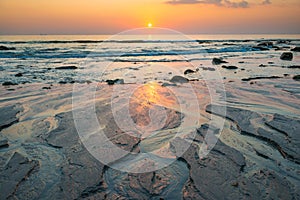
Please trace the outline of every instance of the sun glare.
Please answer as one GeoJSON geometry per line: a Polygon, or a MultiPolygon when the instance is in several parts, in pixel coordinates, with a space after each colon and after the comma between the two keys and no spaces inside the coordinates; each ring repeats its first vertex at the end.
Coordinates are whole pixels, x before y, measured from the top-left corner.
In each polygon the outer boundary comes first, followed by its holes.
{"type": "Polygon", "coordinates": [[[152,23],[148,23],[148,28],[152,28],[152,23]]]}

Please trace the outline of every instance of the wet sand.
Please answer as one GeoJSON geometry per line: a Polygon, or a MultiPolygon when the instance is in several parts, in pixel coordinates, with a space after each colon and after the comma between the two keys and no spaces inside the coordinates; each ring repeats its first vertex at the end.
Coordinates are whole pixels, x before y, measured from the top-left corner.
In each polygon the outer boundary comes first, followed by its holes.
{"type": "MultiPolygon", "coordinates": [[[[160,86],[165,82],[157,80],[141,83],[109,85],[105,83],[89,83],[96,88],[94,103],[97,119],[105,136],[115,145],[127,153],[104,164],[95,159],[85,146],[85,142],[77,132],[76,121],[72,100],[74,84],[31,84],[8,86],[1,86],[0,111],[1,109],[0,160],[0,199],[173,199],[300,199],[300,193],[300,160],[299,153],[300,141],[299,132],[300,128],[299,81],[293,80],[293,76],[286,76],[279,79],[264,79],[248,81],[228,78],[224,80],[227,105],[212,101],[205,81],[194,79],[195,74],[185,75],[191,81],[160,86]],[[116,122],[116,114],[121,118],[127,105],[130,116],[138,128],[132,129],[128,126],[124,127],[116,122]],[[160,165],[167,163],[166,167],[153,171],[141,173],[132,173],[142,168],[149,162],[160,165]],[[216,144],[207,156],[202,157],[200,149],[214,139],[219,139],[216,144]],[[188,93],[190,85],[195,92],[198,104],[192,108],[195,112],[187,112],[193,104],[188,93]],[[214,119],[224,120],[224,127],[219,128],[210,123],[214,119]],[[133,156],[144,152],[150,152],[157,157],[133,156]],[[125,104],[129,91],[133,92],[129,104],[125,104]],[[182,147],[188,143],[189,148],[182,152],[182,147]],[[209,131],[214,133],[206,138],[209,131]],[[158,156],[162,160],[155,160],[158,156]],[[111,105],[116,105],[112,110],[111,105]],[[221,112],[225,109],[226,113],[221,112]]],[[[76,109],[84,111],[91,102],[87,101],[79,103],[76,109]]],[[[90,84],[77,84],[78,88],[84,88],[90,84]]],[[[87,120],[86,127],[92,126],[87,120]]],[[[220,92],[221,99],[224,94],[220,92]]]]}

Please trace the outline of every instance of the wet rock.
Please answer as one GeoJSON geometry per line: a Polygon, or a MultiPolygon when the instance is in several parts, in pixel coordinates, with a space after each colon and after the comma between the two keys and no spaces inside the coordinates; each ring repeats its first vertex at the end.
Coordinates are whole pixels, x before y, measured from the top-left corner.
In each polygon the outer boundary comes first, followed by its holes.
{"type": "Polygon", "coordinates": [[[13,47],[1,46],[0,45],[0,50],[4,51],[11,50],[15,50],[17,49],[13,47]]]}
{"type": "Polygon", "coordinates": [[[1,169],[0,175],[1,179],[0,186],[0,199],[4,199],[11,198],[13,199],[16,198],[15,195],[18,190],[21,183],[31,176],[33,170],[38,168],[39,166],[39,162],[34,160],[29,160],[28,158],[17,152],[16,151],[2,170],[1,169]]]}
{"type": "Polygon", "coordinates": [[[24,75],[22,73],[19,73],[15,74],[15,77],[22,77],[24,75]]]}
{"type": "Polygon", "coordinates": [[[171,78],[170,82],[177,83],[187,83],[190,81],[186,78],[181,76],[175,76],[171,78]]]}
{"type": "Polygon", "coordinates": [[[300,75],[295,75],[293,78],[294,80],[299,81],[300,81],[300,75]]]}
{"type": "Polygon", "coordinates": [[[300,52],[300,47],[293,47],[295,48],[291,49],[291,51],[298,52],[300,52]]]}
{"type": "Polygon", "coordinates": [[[0,140],[0,148],[4,148],[9,146],[8,140],[6,139],[2,140],[0,140]]]}
{"type": "Polygon", "coordinates": [[[228,62],[223,60],[220,58],[213,58],[212,63],[214,65],[219,65],[223,63],[228,63],[228,62]]]}
{"type": "Polygon", "coordinates": [[[273,45],[273,42],[267,41],[263,42],[261,42],[256,46],[262,47],[260,46],[265,47],[271,47],[272,49],[273,45]]]}
{"type": "Polygon", "coordinates": [[[139,69],[140,68],[130,67],[127,69],[138,71],[139,69]]]}
{"type": "Polygon", "coordinates": [[[210,67],[202,67],[202,70],[207,71],[215,71],[217,69],[210,67]]]}
{"type": "Polygon", "coordinates": [[[103,182],[103,175],[104,165],[98,161],[87,151],[83,145],[80,140],[75,126],[72,112],[68,112],[57,115],[56,118],[59,119],[59,124],[57,128],[52,131],[47,135],[43,136],[48,144],[53,147],[61,149],[64,155],[66,162],[59,166],[61,169],[61,174],[60,181],[56,186],[58,190],[56,194],[55,193],[55,198],[64,199],[78,199],[90,197],[100,196],[104,196],[104,191],[105,185],[103,182]]]}
{"type": "Polygon", "coordinates": [[[18,118],[16,116],[19,112],[23,111],[23,108],[19,105],[12,105],[14,106],[1,107],[0,110],[1,115],[0,116],[0,130],[1,130],[8,127],[17,122],[18,122],[18,118]]]}
{"type": "Polygon", "coordinates": [[[163,87],[174,86],[178,86],[174,83],[168,83],[166,82],[162,84],[163,87]]]}
{"type": "Polygon", "coordinates": [[[2,85],[5,86],[18,85],[17,83],[12,83],[14,82],[6,81],[8,82],[3,82],[2,85]]]}
{"type": "Polygon", "coordinates": [[[251,136],[266,142],[271,146],[278,150],[281,155],[285,158],[290,160],[296,163],[300,163],[300,155],[296,152],[300,152],[300,137],[298,133],[300,126],[300,120],[285,117],[281,115],[275,114],[273,120],[265,122],[266,125],[277,131],[277,134],[252,124],[251,121],[258,120],[266,121],[259,113],[241,109],[238,108],[226,107],[226,112],[224,112],[225,107],[216,105],[209,105],[205,108],[207,112],[215,114],[230,120],[237,124],[239,131],[243,134],[251,136]]]}
{"type": "Polygon", "coordinates": [[[57,67],[54,69],[63,70],[74,70],[79,68],[75,66],[60,66],[62,67],[57,67]]]}
{"type": "MultiPolygon", "coordinates": [[[[224,194],[230,194],[231,197],[237,198],[242,196],[239,190],[236,190],[235,187],[232,187],[231,183],[237,181],[240,175],[245,164],[245,160],[242,154],[236,150],[226,145],[219,140],[206,158],[199,158],[198,153],[198,145],[192,144],[190,147],[180,158],[186,161],[189,167],[190,171],[190,177],[183,190],[183,195],[184,199],[197,198],[202,197],[199,199],[220,199],[224,198],[224,194]]],[[[177,155],[181,155],[181,147],[186,145],[186,141],[179,138],[175,138],[170,145],[175,153],[177,155]]],[[[198,141],[202,142],[207,142],[205,138],[206,134],[206,125],[197,130],[197,134],[196,137],[198,141]]],[[[210,137],[217,137],[212,135],[208,138],[213,139],[210,137]]]]}
{"type": "Polygon", "coordinates": [[[238,69],[238,67],[234,66],[228,66],[224,65],[221,67],[227,69],[231,70],[238,69]]]}
{"type": "Polygon", "coordinates": [[[240,80],[245,81],[257,80],[262,79],[277,79],[282,77],[277,76],[273,76],[267,77],[263,76],[261,77],[257,77],[243,78],[240,80]]]}
{"type": "Polygon", "coordinates": [[[62,84],[67,84],[67,82],[65,81],[60,81],[57,83],[62,84]]]}
{"type": "Polygon", "coordinates": [[[196,71],[189,69],[185,70],[184,73],[185,75],[193,73],[197,72],[196,71]]]}
{"type": "Polygon", "coordinates": [[[289,52],[283,52],[281,56],[280,57],[281,61],[282,60],[290,61],[293,60],[293,53],[289,52]]]}
{"type": "Polygon", "coordinates": [[[124,79],[115,79],[113,80],[106,80],[107,84],[109,85],[120,84],[124,84],[124,79]]]}
{"type": "Polygon", "coordinates": [[[300,69],[300,65],[291,65],[293,66],[289,66],[286,68],[296,69],[300,69]]]}
{"type": "MultiPolygon", "coordinates": [[[[299,194],[294,190],[292,184],[286,179],[280,175],[271,170],[265,169],[263,169],[256,172],[250,177],[249,178],[251,181],[256,187],[257,191],[255,192],[256,194],[257,195],[253,194],[250,195],[256,196],[260,196],[266,199],[295,199],[299,198],[299,194]],[[272,192],[269,191],[274,191],[272,192]]],[[[241,189],[246,189],[247,185],[241,185],[241,189]]]]}

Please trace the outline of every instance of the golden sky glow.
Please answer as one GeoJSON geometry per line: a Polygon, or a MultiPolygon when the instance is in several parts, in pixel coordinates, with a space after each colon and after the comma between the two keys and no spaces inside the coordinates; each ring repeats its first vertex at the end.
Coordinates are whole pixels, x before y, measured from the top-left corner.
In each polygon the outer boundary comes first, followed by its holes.
{"type": "Polygon", "coordinates": [[[221,0],[178,0],[174,1],[154,0],[114,0],[110,1],[98,0],[53,0],[49,1],[43,0],[0,0],[0,34],[110,34],[114,34],[127,29],[145,27],[150,23],[155,27],[171,28],[186,33],[196,34],[207,33],[300,33],[300,0],[261,0],[257,1],[253,0],[233,0],[229,1],[221,0]]]}

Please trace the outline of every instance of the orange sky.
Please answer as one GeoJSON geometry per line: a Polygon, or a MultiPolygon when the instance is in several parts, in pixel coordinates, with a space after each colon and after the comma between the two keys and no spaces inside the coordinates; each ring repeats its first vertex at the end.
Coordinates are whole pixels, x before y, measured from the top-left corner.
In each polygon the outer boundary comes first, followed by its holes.
{"type": "Polygon", "coordinates": [[[53,0],[49,1],[43,0],[0,0],[0,34],[114,34],[127,29],[145,27],[150,21],[154,26],[174,29],[187,34],[216,33],[300,33],[300,0],[295,0],[201,0],[168,0],[149,0],[112,0],[108,1],[100,0],[53,0]]]}

